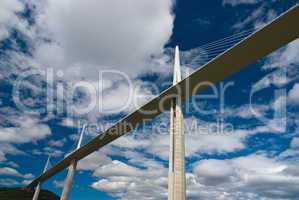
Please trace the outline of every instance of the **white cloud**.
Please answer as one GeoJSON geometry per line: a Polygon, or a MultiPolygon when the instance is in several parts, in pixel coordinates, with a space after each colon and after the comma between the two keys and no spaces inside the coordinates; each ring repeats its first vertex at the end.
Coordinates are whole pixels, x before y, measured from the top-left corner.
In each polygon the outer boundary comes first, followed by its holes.
{"type": "Polygon", "coordinates": [[[126,190],[128,187],[129,184],[130,183],[122,181],[124,182],[118,181],[120,182],[112,182],[106,179],[103,179],[97,182],[94,182],[92,185],[93,188],[96,189],[107,192],[112,193],[122,191],[126,191],[126,190]]]}
{"type": "Polygon", "coordinates": [[[132,148],[130,149],[144,148],[150,145],[150,141],[146,139],[138,138],[134,137],[134,135],[128,135],[123,137],[122,137],[113,142],[113,146],[114,145],[121,148],[132,148]]]}
{"type": "Polygon", "coordinates": [[[0,174],[2,175],[11,176],[15,176],[19,177],[22,176],[18,171],[12,168],[6,167],[2,168],[0,168],[0,174]]]}
{"type": "Polygon", "coordinates": [[[13,179],[7,178],[3,178],[5,179],[0,179],[0,186],[5,187],[12,187],[20,184],[19,183],[19,182],[13,179]]]}
{"type": "MultiPolygon", "coordinates": [[[[0,117],[5,120],[1,122],[0,131],[0,162],[15,167],[19,166],[14,162],[8,162],[6,156],[9,155],[27,155],[27,153],[19,149],[18,145],[27,143],[34,143],[46,137],[51,135],[51,131],[48,125],[41,123],[37,117],[24,114],[16,110],[9,107],[4,107],[0,109],[0,117]]],[[[31,178],[29,177],[23,177],[26,178],[31,178]]]]}
{"type": "Polygon", "coordinates": [[[54,147],[63,147],[66,141],[65,137],[64,139],[56,140],[50,140],[48,144],[49,146],[54,147]]]}
{"type": "Polygon", "coordinates": [[[199,162],[201,163],[197,165],[193,168],[193,173],[201,177],[204,184],[211,185],[217,185],[229,181],[232,175],[234,175],[234,170],[230,163],[226,161],[218,160],[204,160],[199,162]]]}
{"type": "MultiPolygon", "coordinates": [[[[206,160],[202,160],[193,164],[192,173],[187,173],[187,189],[188,199],[210,199],[214,200],[225,199],[230,199],[234,200],[241,199],[291,199],[298,194],[298,187],[292,183],[299,182],[299,174],[295,163],[289,163],[278,160],[274,158],[269,158],[263,155],[254,154],[252,155],[224,160],[218,160],[214,159],[206,160]]],[[[93,175],[102,179],[91,184],[91,187],[97,190],[103,191],[114,197],[125,200],[128,199],[135,199],[138,197],[144,199],[167,199],[167,173],[168,169],[155,160],[149,160],[155,163],[154,167],[148,167],[152,165],[147,165],[143,168],[140,168],[135,165],[130,165],[120,161],[113,161],[106,165],[101,166],[96,169],[93,175]]]]}
{"type": "Polygon", "coordinates": [[[54,157],[60,157],[66,154],[65,153],[65,152],[56,148],[51,147],[47,146],[42,148],[36,149],[35,148],[32,152],[33,155],[44,155],[54,157]]]}
{"type": "Polygon", "coordinates": [[[272,9],[268,9],[266,5],[265,7],[266,4],[264,4],[259,7],[255,9],[252,13],[244,18],[242,18],[235,24],[234,24],[233,28],[238,30],[243,29],[248,26],[258,29],[265,25],[277,17],[277,15],[276,11],[272,9]]]}
{"type": "MultiPolygon", "coordinates": [[[[64,75],[63,79],[68,81],[67,85],[75,83],[83,78],[92,84],[97,85],[98,74],[98,70],[113,69],[122,71],[129,75],[136,77],[142,72],[153,72],[151,71],[165,72],[165,63],[168,62],[166,57],[163,53],[164,47],[171,35],[173,26],[173,21],[174,17],[172,13],[173,0],[160,1],[134,0],[134,2],[105,1],[87,0],[72,1],[66,0],[61,1],[55,0],[50,0],[43,2],[37,2],[29,1],[29,5],[34,4],[35,7],[34,12],[37,22],[33,27],[27,27],[29,31],[34,31],[30,46],[34,47],[33,57],[29,57],[18,52],[13,52],[10,54],[11,60],[7,64],[15,66],[9,73],[19,73],[15,67],[22,68],[26,67],[40,69],[51,67],[58,69],[63,69],[64,75]],[[148,12],[149,7],[152,11],[148,12]]],[[[119,113],[120,106],[122,106],[128,94],[128,86],[121,83],[119,85],[105,77],[109,81],[104,83],[103,89],[107,89],[101,103],[104,111],[118,109],[113,113],[119,113]]],[[[154,95],[148,89],[141,89],[136,93],[137,99],[135,98],[124,107],[121,107],[121,112],[128,112],[146,102],[146,101],[154,95]]],[[[99,112],[95,112],[91,111],[87,117],[93,120],[100,116],[99,112]]],[[[89,97],[98,102],[98,95],[92,93],[89,97]]],[[[29,97],[27,102],[36,102],[40,99],[29,97]]],[[[135,80],[131,83],[138,87],[143,84],[142,83],[135,80]]],[[[70,88],[66,88],[65,93],[68,94],[70,88]]],[[[70,99],[65,100],[70,104],[70,99]]],[[[87,107],[83,103],[82,107],[87,107]]],[[[98,111],[98,107],[93,109],[98,111]]],[[[98,86],[94,87],[99,90],[98,86]]]]}
{"type": "Polygon", "coordinates": [[[297,83],[295,84],[294,84],[293,88],[289,91],[288,96],[288,102],[292,104],[297,105],[299,104],[299,84],[297,83]]]}
{"type": "Polygon", "coordinates": [[[85,0],[72,1],[66,0],[61,1],[55,0],[50,0],[43,6],[44,12],[40,13],[38,21],[42,28],[50,33],[49,35],[54,42],[49,45],[45,44],[36,49],[37,59],[46,64],[53,61],[54,67],[65,68],[79,66],[81,73],[93,78],[95,70],[104,69],[116,69],[134,75],[143,71],[148,71],[146,64],[151,55],[160,54],[171,35],[173,26],[172,5],[172,0],[161,1],[157,0],[150,1],[144,0],[125,1],[85,0]]]}
{"type": "Polygon", "coordinates": [[[83,170],[92,171],[93,177],[99,179],[91,184],[91,188],[105,192],[111,196],[125,200],[141,198],[142,199],[165,199],[167,194],[167,168],[165,168],[163,164],[157,161],[153,158],[147,158],[146,154],[138,151],[127,149],[127,147],[138,147],[135,142],[130,142],[119,148],[118,144],[114,143],[91,155],[79,162],[78,169],[83,170]],[[127,159],[127,161],[112,160],[106,156],[119,156],[127,159]]]}
{"type": "Polygon", "coordinates": [[[141,171],[137,168],[130,166],[120,161],[114,160],[109,164],[102,166],[99,167],[95,170],[94,175],[100,177],[120,176],[127,176],[125,177],[132,176],[139,176],[141,175],[141,171]]]}
{"type": "Polygon", "coordinates": [[[194,155],[197,153],[206,153],[210,154],[217,153],[225,153],[232,152],[245,148],[245,146],[243,143],[243,136],[238,135],[234,133],[226,134],[222,134],[214,133],[216,134],[212,134],[200,135],[201,134],[188,136],[186,138],[186,147],[187,155],[194,155]]]}
{"type": "MultiPolygon", "coordinates": [[[[235,118],[235,117],[239,118],[248,119],[252,119],[257,117],[263,114],[264,115],[266,111],[267,111],[271,108],[269,105],[263,104],[247,104],[237,107],[226,107],[223,114],[224,114],[226,118],[235,118]]],[[[254,85],[253,87],[255,87],[254,85]]]]}
{"type": "Polygon", "coordinates": [[[280,87],[284,86],[290,81],[287,75],[286,71],[282,70],[283,69],[280,69],[273,71],[263,77],[252,86],[252,90],[253,94],[259,91],[270,87],[271,86],[280,87]]]}
{"type": "Polygon", "coordinates": [[[291,144],[290,143],[291,148],[297,148],[295,149],[299,148],[299,138],[297,137],[296,137],[292,139],[291,144]]]}
{"type": "Polygon", "coordinates": [[[33,178],[33,175],[31,174],[24,174],[24,175],[17,171],[16,169],[8,167],[2,167],[4,168],[0,168],[0,175],[5,176],[19,177],[27,179],[29,179],[33,178]]]}
{"type": "Polygon", "coordinates": [[[240,157],[232,160],[234,166],[239,169],[245,171],[250,174],[250,172],[254,173],[267,174],[279,173],[280,172],[284,169],[285,169],[285,165],[280,163],[274,159],[272,159],[268,158],[263,155],[257,155],[253,154],[245,157],[240,157]]]}
{"type": "Polygon", "coordinates": [[[61,124],[62,126],[71,127],[76,127],[77,125],[75,122],[75,120],[70,118],[67,118],[63,119],[63,120],[61,124]]]}
{"type": "Polygon", "coordinates": [[[6,160],[6,158],[4,152],[0,151],[0,162],[2,162],[6,160]]]}
{"type": "Polygon", "coordinates": [[[53,183],[56,188],[63,188],[64,186],[64,180],[60,181],[54,180],[53,183]]]}
{"type": "Polygon", "coordinates": [[[30,184],[33,180],[23,180],[22,183],[22,185],[26,186],[30,184]]]}
{"type": "Polygon", "coordinates": [[[102,153],[99,151],[97,151],[88,156],[80,161],[79,160],[78,167],[76,167],[80,170],[94,170],[101,166],[105,165],[111,162],[112,160],[103,153],[102,153]]]}
{"type": "Polygon", "coordinates": [[[10,29],[20,23],[17,13],[23,11],[24,7],[23,3],[21,1],[17,0],[1,0],[0,3],[0,41],[8,37],[9,35],[10,29]]]}
{"type": "Polygon", "coordinates": [[[25,154],[25,153],[17,148],[11,144],[5,143],[0,143],[0,156],[3,160],[1,161],[6,161],[5,155],[7,154],[14,155],[20,155],[25,154]],[[1,157],[2,156],[4,157],[1,157]]]}
{"type": "Polygon", "coordinates": [[[139,198],[147,200],[154,199],[165,199],[167,196],[167,170],[161,165],[156,165],[156,167],[150,167],[148,166],[144,169],[138,168],[124,163],[116,160],[105,166],[100,167],[95,171],[94,175],[104,178],[94,183],[90,186],[95,189],[106,192],[112,196],[124,200],[135,199],[139,198]]]}
{"type": "Polygon", "coordinates": [[[222,4],[223,2],[223,6],[224,5],[236,6],[246,4],[244,5],[256,4],[262,1],[260,0],[223,0],[222,4]]]}
{"type": "Polygon", "coordinates": [[[268,56],[267,59],[267,61],[263,67],[263,69],[283,68],[290,68],[299,64],[299,59],[297,55],[299,54],[299,40],[297,39],[289,44],[285,47],[280,50],[276,51],[268,56]]]}
{"type": "Polygon", "coordinates": [[[26,143],[42,139],[50,135],[51,135],[51,131],[49,127],[47,125],[41,124],[36,119],[29,117],[22,116],[24,117],[19,117],[15,120],[18,124],[18,126],[16,127],[10,127],[0,128],[0,142],[17,143],[26,143]]]}
{"type": "Polygon", "coordinates": [[[284,159],[296,159],[299,155],[298,148],[299,150],[299,139],[298,137],[294,137],[294,139],[293,137],[290,143],[290,147],[284,151],[279,154],[279,158],[283,160],[284,159]]]}
{"type": "Polygon", "coordinates": [[[298,173],[294,169],[294,163],[286,163],[272,158],[268,158],[262,155],[252,155],[226,160],[213,160],[215,159],[199,161],[193,167],[194,174],[190,175],[189,186],[190,192],[189,194],[195,199],[205,198],[206,199],[251,199],[293,199],[298,193],[297,191],[298,187],[295,183],[299,181],[298,173]],[[192,191],[196,189],[196,192],[192,191]]]}
{"type": "Polygon", "coordinates": [[[117,83],[117,85],[108,89],[104,91],[99,107],[101,111],[100,113],[105,115],[109,114],[113,114],[123,112],[130,112],[140,107],[145,103],[149,101],[150,99],[154,97],[154,95],[148,86],[143,83],[144,82],[138,81],[128,82],[130,83],[123,82],[117,83]]]}

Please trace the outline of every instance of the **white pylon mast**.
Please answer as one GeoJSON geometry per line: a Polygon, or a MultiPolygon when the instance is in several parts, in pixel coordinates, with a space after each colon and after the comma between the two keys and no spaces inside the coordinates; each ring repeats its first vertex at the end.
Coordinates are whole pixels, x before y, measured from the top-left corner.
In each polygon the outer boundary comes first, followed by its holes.
{"type": "MultiPolygon", "coordinates": [[[[172,101],[170,121],[170,140],[169,163],[168,188],[168,200],[186,200],[186,189],[185,166],[185,149],[184,126],[184,120],[181,107],[181,103],[179,99],[175,98],[172,101]]],[[[181,81],[182,77],[181,76],[179,48],[176,45],[175,54],[174,68],[173,81],[173,85],[174,85],[181,81]]]]}
{"type": "Polygon", "coordinates": [[[75,149],[79,149],[81,146],[84,134],[87,124],[84,124],[82,128],[80,136],[78,141],[77,148],[75,149]]]}
{"type": "MultiPolygon", "coordinates": [[[[71,165],[69,166],[68,171],[67,177],[65,181],[63,191],[61,196],[61,200],[67,200],[69,199],[69,195],[71,190],[73,181],[75,174],[77,165],[77,161],[75,160],[73,160],[71,165]]],[[[82,128],[78,142],[76,149],[79,149],[81,146],[84,134],[87,124],[84,124],[82,128]]]]}
{"type": "Polygon", "coordinates": [[[182,80],[181,73],[180,59],[180,55],[179,48],[180,47],[176,46],[175,51],[174,67],[173,80],[173,85],[174,85],[181,81],[182,80]]]}
{"type": "Polygon", "coordinates": [[[50,162],[51,155],[49,155],[46,163],[44,168],[43,173],[46,172],[49,166],[50,162]]]}

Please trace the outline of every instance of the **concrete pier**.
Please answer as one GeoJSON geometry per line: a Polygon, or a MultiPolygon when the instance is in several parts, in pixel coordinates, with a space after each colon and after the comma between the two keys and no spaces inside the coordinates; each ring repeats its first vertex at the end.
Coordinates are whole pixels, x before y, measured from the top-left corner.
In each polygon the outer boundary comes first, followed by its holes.
{"type": "MultiPolygon", "coordinates": [[[[66,177],[63,190],[60,200],[67,200],[69,199],[69,195],[72,188],[73,181],[76,171],[77,165],[77,161],[75,160],[74,159],[68,169],[67,179],[66,177]]],[[[83,138],[84,132],[86,127],[86,123],[82,128],[79,140],[76,149],[78,149],[82,146],[81,145],[83,138]]]]}
{"type": "MultiPolygon", "coordinates": [[[[35,190],[34,195],[32,200],[38,200],[41,188],[41,183],[40,183],[36,186],[35,190]]],[[[46,163],[44,168],[43,173],[45,173],[48,168],[50,161],[50,156],[49,156],[46,163]]]]}
{"type": "MultiPolygon", "coordinates": [[[[185,165],[185,149],[184,126],[184,120],[179,99],[174,98],[172,101],[172,106],[170,112],[171,116],[170,117],[170,149],[169,158],[168,193],[168,200],[186,200],[186,188],[185,165]]],[[[173,86],[181,80],[180,60],[179,55],[179,49],[180,48],[176,47],[175,54],[174,74],[173,81],[173,86]]]]}
{"type": "Polygon", "coordinates": [[[69,199],[69,195],[72,187],[73,181],[75,175],[77,164],[76,160],[75,162],[74,160],[73,163],[69,166],[68,170],[68,174],[64,184],[63,194],[62,192],[61,200],[67,200],[69,199]]]}
{"type": "Polygon", "coordinates": [[[41,187],[41,186],[40,182],[35,189],[34,195],[32,200],[38,200],[39,195],[41,187]]]}

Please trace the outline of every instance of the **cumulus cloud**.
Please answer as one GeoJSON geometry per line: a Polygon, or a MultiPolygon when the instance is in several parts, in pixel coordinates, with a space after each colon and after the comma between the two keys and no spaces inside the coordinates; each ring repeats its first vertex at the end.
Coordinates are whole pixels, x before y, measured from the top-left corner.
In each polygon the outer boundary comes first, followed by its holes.
{"type": "Polygon", "coordinates": [[[152,98],[154,97],[153,90],[152,92],[150,87],[149,87],[141,81],[136,81],[132,82],[130,81],[128,82],[121,82],[116,85],[116,87],[111,87],[108,89],[104,91],[103,97],[100,101],[100,106],[101,113],[106,114],[113,114],[122,112],[126,112],[127,113],[133,111],[141,106],[152,98]]]}
{"type": "Polygon", "coordinates": [[[46,125],[40,123],[37,119],[29,117],[24,117],[26,116],[20,117],[20,116],[15,119],[18,126],[14,127],[4,127],[0,128],[0,142],[15,143],[26,143],[39,140],[51,135],[51,131],[49,127],[46,125]]]}
{"type": "Polygon", "coordinates": [[[148,70],[147,62],[152,55],[156,55],[162,53],[164,46],[170,37],[173,25],[172,4],[172,0],[161,1],[157,0],[149,1],[144,0],[124,1],[106,1],[102,0],[98,1],[94,0],[83,1],[83,0],[76,1],[62,0],[64,1],[49,0],[44,7],[44,11],[40,13],[38,20],[43,30],[47,31],[53,42],[49,44],[44,44],[37,48],[36,55],[39,60],[47,65],[50,58],[54,66],[64,68],[77,66],[83,68],[79,71],[92,77],[94,70],[105,69],[116,69],[134,75],[137,73],[148,70]]]}
{"type": "MultiPolygon", "coordinates": [[[[95,101],[97,106],[90,111],[86,118],[94,120],[106,111],[110,114],[127,113],[140,106],[153,97],[153,92],[145,88],[134,90],[135,94],[130,95],[131,86],[106,76],[101,90],[97,82],[99,78],[98,70],[118,70],[125,73],[135,80],[131,81],[135,89],[144,83],[134,78],[144,72],[164,72],[169,70],[165,63],[169,61],[164,54],[164,47],[171,35],[174,17],[172,13],[173,0],[162,1],[156,0],[152,1],[138,0],[127,2],[85,0],[73,1],[65,0],[61,1],[53,0],[43,2],[27,2],[29,6],[36,7],[32,12],[36,22],[26,31],[34,30],[33,40],[31,40],[33,48],[28,50],[34,55],[29,57],[19,52],[10,52],[9,66],[13,66],[7,75],[18,74],[20,69],[27,68],[42,69],[47,68],[62,69],[64,73],[63,81],[67,81],[64,92],[60,97],[64,98],[73,91],[69,87],[83,79],[91,83],[96,91],[85,95],[76,105],[81,108],[87,107],[86,102],[95,101]],[[99,93],[105,90],[103,97],[99,102],[99,93]]],[[[22,102],[29,106],[38,104],[44,99],[39,95],[37,99],[31,96],[22,102]]],[[[25,86],[33,92],[41,91],[40,85],[30,84],[25,86]]],[[[69,95],[66,99],[68,105],[73,104],[73,96],[69,95]]]]}
{"type": "Polygon", "coordinates": [[[243,143],[243,137],[239,135],[233,133],[229,134],[222,134],[214,133],[216,134],[197,135],[186,137],[187,154],[190,155],[195,155],[200,152],[203,153],[213,154],[214,153],[225,153],[232,152],[245,148],[245,146],[243,143]]]}
{"type": "Polygon", "coordinates": [[[112,160],[105,154],[100,152],[100,151],[96,151],[98,152],[95,152],[78,162],[78,164],[77,168],[80,170],[94,170],[101,166],[105,165],[111,162],[112,160]]]}
{"type": "Polygon", "coordinates": [[[118,161],[114,160],[116,161],[113,161],[109,164],[102,166],[98,167],[94,173],[95,176],[101,177],[120,176],[126,176],[124,177],[133,176],[139,176],[141,175],[141,171],[139,171],[139,169],[128,165],[122,162],[118,161]]]}
{"type": "MultiPolygon", "coordinates": [[[[20,112],[9,107],[2,107],[0,110],[0,115],[1,119],[5,119],[0,122],[0,162],[5,163],[3,162],[7,160],[6,155],[26,155],[28,154],[21,150],[16,145],[26,144],[30,144],[36,142],[45,138],[51,135],[51,130],[48,125],[41,123],[39,118],[32,116],[24,114],[20,112]]],[[[14,165],[16,164],[11,162],[10,164],[14,165]]],[[[4,162],[7,164],[10,162],[4,162]]]]}
{"type": "Polygon", "coordinates": [[[289,91],[288,95],[288,99],[291,104],[298,105],[299,103],[299,84],[295,83],[297,84],[294,84],[293,88],[289,91]]]}
{"type": "Polygon", "coordinates": [[[29,179],[33,178],[33,175],[31,174],[24,174],[24,175],[17,171],[16,169],[8,167],[2,167],[4,168],[0,168],[0,175],[5,176],[19,177],[27,179],[29,179]]]}
{"type": "MultiPolygon", "coordinates": [[[[296,169],[296,163],[281,161],[275,158],[270,158],[261,154],[253,154],[251,155],[222,160],[212,159],[202,160],[194,163],[191,172],[186,173],[187,179],[187,193],[188,199],[210,199],[214,200],[225,199],[257,199],[261,198],[268,199],[291,199],[297,195],[298,188],[295,183],[299,181],[299,173],[296,169]]],[[[155,159],[145,159],[146,161],[156,163],[153,165],[145,165],[145,167],[139,167],[135,164],[130,164],[115,160],[105,165],[100,166],[94,171],[93,176],[101,179],[92,183],[91,187],[97,190],[103,191],[114,197],[121,199],[134,199],[138,197],[144,199],[167,199],[167,167],[155,159]]]]}
{"type": "Polygon", "coordinates": [[[22,155],[26,154],[24,152],[20,150],[16,147],[11,144],[5,143],[0,143],[0,162],[2,162],[7,161],[7,160],[5,156],[6,154],[15,155],[22,155]]]}
{"type": "Polygon", "coordinates": [[[21,1],[17,0],[2,0],[0,3],[0,41],[8,37],[10,32],[10,29],[18,25],[16,24],[20,23],[20,19],[18,18],[17,13],[23,11],[24,9],[24,5],[21,1]]]}
{"type": "Polygon", "coordinates": [[[92,184],[92,186],[94,189],[98,189],[106,192],[113,193],[113,192],[126,191],[127,188],[129,184],[128,182],[120,182],[122,181],[116,182],[112,182],[106,179],[103,179],[99,181],[92,184]]]}
{"type": "MultiPolygon", "coordinates": [[[[35,47],[27,50],[34,55],[28,56],[18,52],[10,52],[7,60],[2,63],[11,66],[7,72],[3,70],[3,76],[14,74],[19,74],[19,69],[37,69],[41,71],[46,68],[63,69],[63,75],[62,80],[67,82],[65,87],[64,94],[57,93],[58,98],[65,97],[73,91],[69,87],[83,79],[93,85],[96,92],[87,95],[78,102],[79,107],[87,107],[84,103],[94,100],[97,104],[87,117],[93,120],[99,116],[98,107],[101,106],[100,111],[104,112],[114,110],[113,114],[122,112],[126,113],[139,106],[154,95],[147,89],[138,90],[137,99],[132,99],[128,102],[123,100],[129,96],[128,90],[132,89],[118,79],[114,79],[110,77],[105,77],[101,86],[104,91],[103,99],[99,102],[100,89],[97,81],[99,77],[98,70],[120,70],[133,79],[133,85],[139,87],[143,82],[136,79],[141,72],[163,72],[170,70],[164,65],[168,61],[164,54],[164,46],[168,41],[172,32],[174,16],[172,12],[173,0],[162,1],[156,0],[152,1],[138,0],[128,2],[85,0],[73,1],[66,0],[60,1],[52,0],[41,2],[27,1],[28,7],[35,7],[32,12],[36,24],[24,27],[28,32],[33,31],[29,46],[35,47]]],[[[30,96],[23,101],[27,106],[45,103],[43,97],[30,96]]],[[[41,91],[40,84],[24,86],[34,92],[41,91]]],[[[67,101],[68,105],[72,104],[73,96],[67,96],[71,98],[62,99],[67,101]]],[[[8,3],[19,2],[14,0],[8,3]]],[[[55,104],[48,107],[57,107],[55,104]]]]}
{"type": "Polygon", "coordinates": [[[63,147],[66,142],[66,141],[65,137],[64,139],[58,140],[50,140],[48,144],[50,145],[48,146],[55,147],[63,147]]]}
{"type": "Polygon", "coordinates": [[[166,199],[167,195],[167,168],[160,162],[154,159],[154,157],[150,157],[145,153],[133,149],[144,145],[137,145],[138,141],[131,138],[124,139],[120,138],[119,143],[114,142],[113,145],[110,145],[91,155],[79,162],[78,167],[79,170],[88,171],[92,171],[93,178],[98,179],[90,185],[95,189],[106,193],[113,197],[125,200],[141,198],[144,199],[166,199]],[[116,156],[124,158],[127,161],[113,160],[107,156],[116,156]],[[126,141],[129,141],[128,144],[118,145],[126,141]]]}
{"type": "Polygon", "coordinates": [[[201,164],[196,165],[193,169],[194,174],[195,174],[202,178],[201,180],[204,184],[209,185],[217,185],[229,181],[232,175],[234,175],[234,170],[233,168],[228,162],[219,160],[204,160],[199,163],[201,164]]]}
{"type": "Polygon", "coordinates": [[[106,192],[112,196],[117,197],[122,200],[142,198],[143,199],[165,199],[167,196],[167,169],[160,165],[156,165],[156,167],[152,167],[140,168],[126,164],[120,161],[116,161],[116,160],[105,166],[100,167],[95,171],[94,175],[98,177],[102,177],[102,179],[96,182],[91,185],[94,189],[100,190],[106,192]]]}
{"type": "Polygon", "coordinates": [[[294,171],[290,171],[293,169],[295,163],[287,163],[261,155],[254,154],[248,156],[236,158],[228,160],[215,160],[213,159],[200,161],[195,164],[193,169],[194,173],[191,177],[194,181],[190,183],[190,188],[196,189],[194,188],[201,189],[197,192],[191,192],[194,199],[198,198],[219,199],[220,196],[224,199],[291,199],[298,194],[296,190],[297,186],[293,185],[299,181],[298,176],[294,171]]]}
{"type": "Polygon", "coordinates": [[[263,67],[263,69],[283,68],[290,68],[299,64],[299,59],[297,55],[299,54],[299,39],[297,39],[289,44],[285,47],[280,50],[276,51],[268,56],[267,59],[267,61],[263,67]]]}
{"type": "MultiPolygon", "coordinates": [[[[18,74],[18,70],[32,68],[39,69],[52,67],[64,70],[67,80],[73,80],[70,85],[83,77],[94,82],[98,77],[97,70],[110,69],[120,70],[135,77],[143,72],[162,71],[167,60],[163,55],[164,46],[170,37],[173,27],[172,0],[162,1],[157,0],[153,1],[139,0],[128,2],[84,0],[75,2],[66,0],[62,1],[49,0],[41,3],[30,2],[36,5],[37,22],[37,36],[32,40],[34,48],[33,57],[29,57],[18,52],[11,52],[10,56],[11,60],[6,64],[14,67],[4,75],[18,74]],[[152,61],[153,56],[158,59],[152,61]]],[[[1,128],[0,134],[2,141],[21,144],[39,140],[49,136],[51,132],[48,126],[39,122],[36,118],[14,116],[14,126],[1,128]]],[[[109,80],[103,87],[109,95],[104,95],[104,109],[113,109],[123,104],[127,89],[123,84],[118,85],[109,80]]],[[[93,154],[77,165],[80,170],[94,170],[95,177],[101,174],[99,167],[108,164],[116,164],[109,157],[97,154],[93,154]]],[[[63,143],[52,140],[49,147],[33,150],[33,154],[38,155],[51,154],[59,157],[63,152],[52,148],[61,147],[63,143]]],[[[149,90],[143,89],[139,91],[137,103],[129,103],[125,110],[127,112],[145,102],[152,94],[149,90]]],[[[4,150],[0,155],[0,160],[6,161],[4,150]]],[[[140,86],[142,82],[134,82],[135,86],[140,86]]],[[[33,88],[35,93],[38,86],[33,88]]],[[[137,183],[143,183],[141,179],[137,183]]],[[[152,163],[152,167],[156,166],[152,163]]]]}
{"type": "Polygon", "coordinates": [[[290,143],[289,148],[279,154],[279,158],[283,160],[288,159],[296,159],[299,155],[298,148],[299,150],[299,139],[298,137],[294,137],[294,139],[293,137],[290,143]]]}

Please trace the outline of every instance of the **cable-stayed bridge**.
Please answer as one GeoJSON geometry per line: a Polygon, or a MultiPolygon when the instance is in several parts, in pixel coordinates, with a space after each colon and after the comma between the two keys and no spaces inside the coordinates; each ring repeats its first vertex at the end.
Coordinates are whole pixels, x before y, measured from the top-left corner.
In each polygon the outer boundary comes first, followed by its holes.
{"type": "MultiPolygon", "coordinates": [[[[183,116],[178,117],[180,112],[177,107],[191,96],[205,89],[204,87],[198,87],[200,82],[206,82],[216,83],[233,74],[238,72],[250,64],[298,38],[299,34],[299,28],[298,24],[299,14],[299,4],[292,8],[265,26],[257,30],[250,30],[244,31],[238,34],[200,47],[199,53],[200,59],[196,59],[197,64],[203,65],[188,77],[182,80],[175,78],[174,84],[169,88],[153,99],[125,117],[85,145],[81,147],[78,144],[78,148],[52,167],[46,170],[26,187],[31,188],[36,188],[36,194],[34,198],[38,197],[38,194],[41,184],[59,172],[69,167],[68,175],[65,184],[61,200],[67,200],[76,168],[77,162],[97,150],[110,143],[134,129],[145,120],[152,119],[165,111],[172,110],[171,115],[180,119],[172,121],[173,128],[171,132],[183,132],[182,128],[177,124],[183,116]]],[[[169,200],[182,200],[186,198],[184,183],[184,168],[182,156],[184,149],[182,146],[176,151],[175,145],[185,145],[180,141],[171,145],[170,156],[173,156],[172,161],[177,162],[169,166],[174,168],[173,172],[181,174],[175,182],[176,177],[170,179],[169,184],[175,184],[170,189],[169,196],[169,200]]],[[[178,54],[177,49],[176,66],[175,70],[179,69],[178,54]]],[[[174,76],[178,75],[178,71],[175,71],[174,76]]],[[[174,177],[170,172],[170,177],[174,177]]]]}

